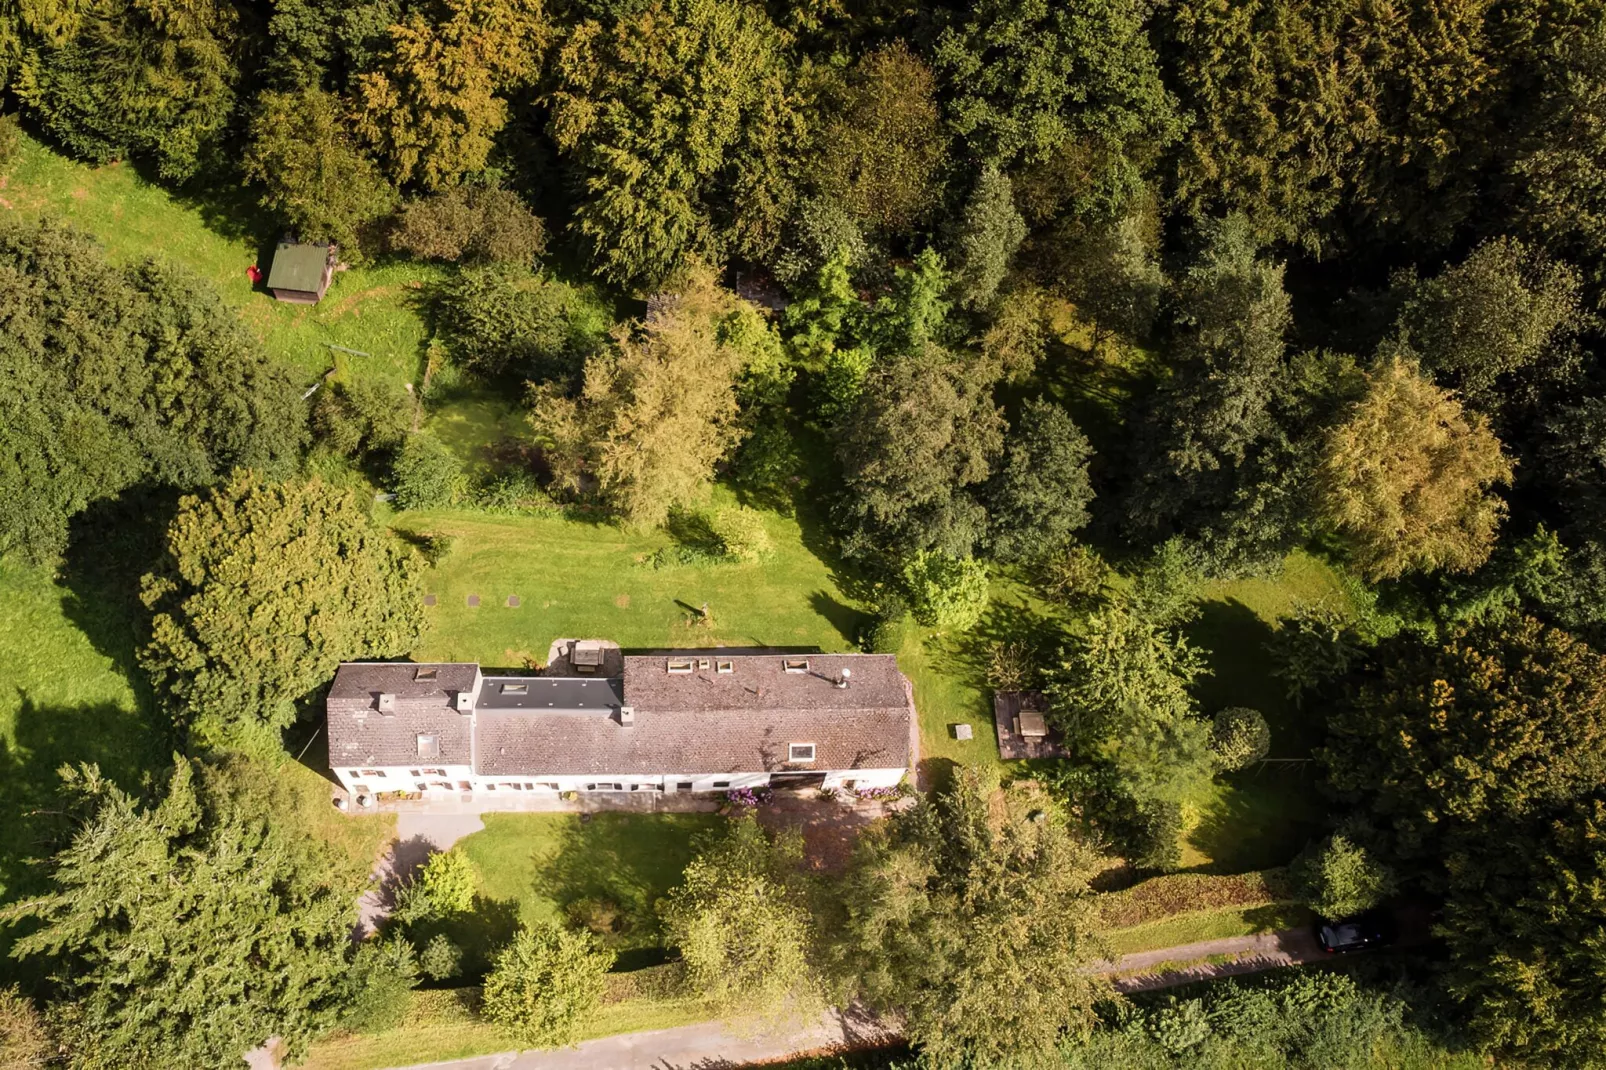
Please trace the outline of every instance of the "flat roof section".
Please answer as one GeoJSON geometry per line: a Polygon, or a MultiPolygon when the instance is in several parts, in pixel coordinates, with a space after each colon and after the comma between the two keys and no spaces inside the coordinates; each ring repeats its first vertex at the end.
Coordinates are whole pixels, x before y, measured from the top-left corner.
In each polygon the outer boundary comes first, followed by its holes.
{"type": "Polygon", "coordinates": [[[591,714],[610,714],[624,704],[622,681],[615,679],[560,677],[487,677],[483,679],[477,709],[483,712],[504,711],[591,714]]]}

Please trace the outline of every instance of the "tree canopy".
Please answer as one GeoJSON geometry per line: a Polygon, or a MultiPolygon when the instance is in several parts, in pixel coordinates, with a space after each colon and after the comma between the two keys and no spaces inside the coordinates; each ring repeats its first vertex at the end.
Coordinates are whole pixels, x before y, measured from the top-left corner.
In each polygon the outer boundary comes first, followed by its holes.
{"type": "Polygon", "coordinates": [[[140,662],[169,702],[181,728],[200,746],[277,754],[280,731],[295,721],[296,703],[327,682],[341,661],[398,656],[411,649],[423,626],[422,596],[412,551],[373,523],[358,495],[314,479],[273,484],[247,471],[204,496],[186,496],[168,531],[164,559],[142,582],[142,599],[152,613],[149,643],[140,651],[140,662]]]}
{"type": "Polygon", "coordinates": [[[86,234],[55,223],[0,224],[0,371],[9,385],[0,398],[0,550],[14,549],[33,561],[53,562],[66,546],[68,520],[89,505],[145,481],[188,488],[205,485],[243,464],[279,474],[294,464],[306,436],[306,415],[289,374],[266,359],[236,317],[205,284],[180,270],[151,261],[116,267],[86,234]]]}
{"type": "Polygon", "coordinates": [[[845,913],[840,925],[838,955],[874,1008],[903,1014],[910,1034],[933,1065],[1009,1065],[1054,1052],[1063,1032],[1080,1035],[1093,1023],[1093,1005],[1107,993],[1107,982],[1087,968],[1102,953],[1091,932],[1093,917],[1086,880],[1097,870],[1096,855],[1076,838],[1051,800],[1025,787],[1015,787],[992,799],[972,767],[961,766],[951,787],[866,832],[841,890],[845,913]]]}
{"type": "Polygon", "coordinates": [[[0,910],[0,921],[36,920],[38,927],[17,939],[12,955],[48,964],[64,1000],[58,1022],[76,1067],[234,1067],[243,1052],[278,1034],[293,1054],[302,1053],[313,1036],[334,1024],[360,993],[367,979],[355,968],[350,933],[366,869],[335,853],[274,809],[270,779],[251,766],[208,767],[180,759],[159,796],[147,804],[112,785],[92,766],[66,771],[67,785],[85,816],[81,829],[52,863],[52,890],[0,910]]]}

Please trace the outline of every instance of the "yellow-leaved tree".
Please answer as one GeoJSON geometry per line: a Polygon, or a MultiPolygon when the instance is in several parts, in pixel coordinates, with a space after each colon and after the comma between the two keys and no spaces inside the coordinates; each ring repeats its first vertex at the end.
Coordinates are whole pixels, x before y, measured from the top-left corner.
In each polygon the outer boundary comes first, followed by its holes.
{"type": "Polygon", "coordinates": [[[1486,561],[1507,508],[1493,487],[1511,481],[1512,465],[1484,418],[1424,376],[1408,348],[1386,351],[1366,376],[1367,388],[1329,435],[1320,469],[1322,514],[1347,539],[1357,564],[1371,580],[1391,579],[1411,570],[1469,571],[1486,561]]]}

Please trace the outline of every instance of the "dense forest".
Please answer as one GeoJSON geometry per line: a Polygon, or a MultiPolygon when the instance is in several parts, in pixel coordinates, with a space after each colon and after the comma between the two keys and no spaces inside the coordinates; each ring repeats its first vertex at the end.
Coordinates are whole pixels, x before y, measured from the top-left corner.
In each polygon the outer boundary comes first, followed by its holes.
{"type": "Polygon", "coordinates": [[[1276,573],[1294,550],[1318,556],[1340,574],[1357,613],[1302,605],[1264,654],[1324,739],[1315,756],[1329,826],[1294,864],[1307,902],[1333,916],[1404,898],[1432,905],[1438,952],[1413,991],[1458,1046],[1526,1065],[1601,1065],[1606,1043],[1606,376],[1606,4],[1592,0],[1196,0],[973,3],[699,0],[48,0],[0,6],[0,157],[23,130],[76,159],[126,164],[219,215],[245,195],[276,232],[336,243],[346,263],[434,262],[442,273],[420,298],[432,335],[427,361],[519,400],[527,416],[518,463],[474,487],[404,398],[367,382],[337,382],[309,397],[206,286],[164,263],[114,264],[88,235],[53,222],[0,224],[0,552],[48,570],[62,560],[76,517],[131,490],[185,492],[140,591],[150,626],[137,658],[186,752],[155,810],[81,770],[68,786],[87,836],[61,836],[56,892],[0,912],[31,927],[18,950],[63,964],[50,989],[84,1066],[121,1066],[141,1046],[204,1066],[239,1048],[261,1021],[304,1034],[383,994],[383,947],[342,967],[337,879],[311,846],[276,839],[272,809],[222,755],[269,756],[341,658],[404,656],[420,632],[419,557],[373,524],[343,470],[396,494],[398,508],[540,500],[633,528],[699,528],[676,552],[739,558],[763,552],[749,509],[697,512],[717,481],[750,506],[806,514],[869,614],[864,649],[897,651],[904,627],[971,630],[988,611],[989,583],[1014,582],[1051,611],[1015,620],[990,650],[993,685],[1042,689],[1072,757],[1032,770],[1082,839],[1047,849],[1047,830],[983,833],[985,802],[934,802],[866,848],[829,930],[859,960],[894,964],[850,982],[876,1006],[908,1014],[930,1060],[991,1065],[1093,1034],[1070,1064],[1184,1065],[1189,1047],[1151,1053],[1163,1023],[1232,1066],[1236,1024],[1206,1006],[1100,1020],[1096,985],[1073,983],[1084,921],[1055,907],[1087,893],[1088,843],[1149,872],[1174,871],[1197,785],[1267,756],[1268,726],[1256,710],[1201,708],[1202,657],[1186,636],[1204,583],[1276,573]],[[284,994],[243,993],[225,1016],[149,948],[175,936],[139,906],[138,861],[171,852],[189,870],[224,865],[282,891],[233,927],[283,926],[284,994]],[[1006,1030],[961,1012],[999,997],[1000,978],[1035,977],[1045,1004],[1006,1030]],[[1029,886],[1056,925],[1023,935],[1007,900],[1029,886]],[[120,903],[140,919],[141,958],[107,934],[120,903]],[[883,887],[935,865],[901,914],[883,887]],[[147,1012],[166,1001],[192,1015],[182,1037],[147,1012]]]}

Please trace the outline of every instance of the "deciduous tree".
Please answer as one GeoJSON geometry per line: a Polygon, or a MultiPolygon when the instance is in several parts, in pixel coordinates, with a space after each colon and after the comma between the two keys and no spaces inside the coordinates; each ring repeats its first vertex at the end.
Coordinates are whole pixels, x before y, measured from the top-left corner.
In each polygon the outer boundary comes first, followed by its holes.
{"type": "Polygon", "coordinates": [[[262,204],[296,231],[301,240],[338,242],[344,255],[355,255],[361,246],[359,236],[364,226],[388,214],[396,200],[395,191],[349,135],[339,100],[315,87],[292,92],[263,93],[250,129],[250,145],[244,157],[245,175],[263,187],[262,204]]]}
{"type": "Polygon", "coordinates": [[[719,1009],[763,1016],[810,1009],[818,998],[813,951],[814,925],[797,872],[802,853],[801,837],[794,833],[771,840],[750,812],[698,842],[698,855],[688,865],[679,884],[659,906],[668,942],[680,951],[692,990],[719,1009]]]}
{"type": "Polygon", "coordinates": [[[1580,304],[1581,279],[1572,267],[1536,253],[1516,239],[1497,239],[1482,244],[1465,259],[1434,278],[1411,287],[1395,327],[1400,340],[1420,355],[1423,365],[1459,391],[1477,408],[1497,408],[1513,374],[1555,355],[1555,349],[1566,342],[1582,323],[1580,304]]]}
{"type": "Polygon", "coordinates": [[[423,626],[421,594],[411,551],[373,523],[357,493],[325,485],[321,480],[268,484],[246,471],[207,495],[185,497],[168,531],[165,558],[142,582],[142,599],[152,613],[150,642],[140,651],[140,661],[192,740],[201,747],[277,754],[280,730],[294,722],[296,702],[327,682],[340,662],[365,657],[396,657],[412,648],[423,626]]]}
{"type": "Polygon", "coordinates": [[[1374,579],[1394,577],[1411,570],[1469,571],[1487,559],[1506,508],[1493,486],[1510,482],[1513,468],[1482,415],[1470,412],[1420,373],[1409,351],[1385,351],[1366,375],[1367,389],[1328,436],[1320,471],[1322,508],[1326,520],[1347,537],[1358,566],[1374,579]]]}
{"type": "Polygon", "coordinates": [[[280,473],[295,463],[306,432],[305,411],[290,375],[266,359],[230,309],[205,284],[177,269],[148,262],[116,267],[87,235],[55,223],[0,225],[0,376],[8,385],[0,394],[0,546],[39,562],[53,562],[65,548],[68,519],[93,501],[114,496],[139,481],[190,487],[207,483],[240,464],[280,473]]]}
{"type": "Polygon", "coordinates": [[[1108,993],[1107,984],[1090,966],[1102,953],[1091,932],[1094,920],[1087,881],[1098,868],[1095,853],[1077,839],[1052,801],[1028,787],[1016,786],[990,798],[973,766],[960,766],[948,790],[925,796],[916,807],[866,829],[841,890],[845,914],[837,928],[839,960],[873,1008],[901,1014],[925,1058],[938,1067],[1026,1065],[1052,1054],[1066,1032],[1074,1036],[1093,1025],[1093,1006],[1108,993]]]}
{"type": "Polygon", "coordinates": [[[940,197],[938,174],[946,156],[946,142],[935,97],[935,79],[926,64],[899,41],[864,55],[847,76],[833,115],[820,129],[812,171],[823,197],[841,206],[866,227],[896,234],[906,232],[925,217],[940,197]]]}
{"type": "Polygon", "coordinates": [[[1329,743],[1322,754],[1334,786],[1365,802],[1397,833],[1403,850],[1414,853],[1432,849],[1449,830],[1480,826],[1495,819],[1527,815],[1586,790],[1606,777],[1606,660],[1570,634],[1523,615],[1466,629],[1434,644],[1401,635],[1380,647],[1378,671],[1364,680],[1353,702],[1331,715],[1329,743]]]}
{"type": "Polygon", "coordinates": [[[510,944],[498,953],[483,986],[484,1014],[510,1032],[525,1046],[550,1047],[570,1044],[600,1004],[606,988],[606,976],[616,956],[597,948],[590,933],[566,930],[548,921],[521,930],[510,944]]]}

